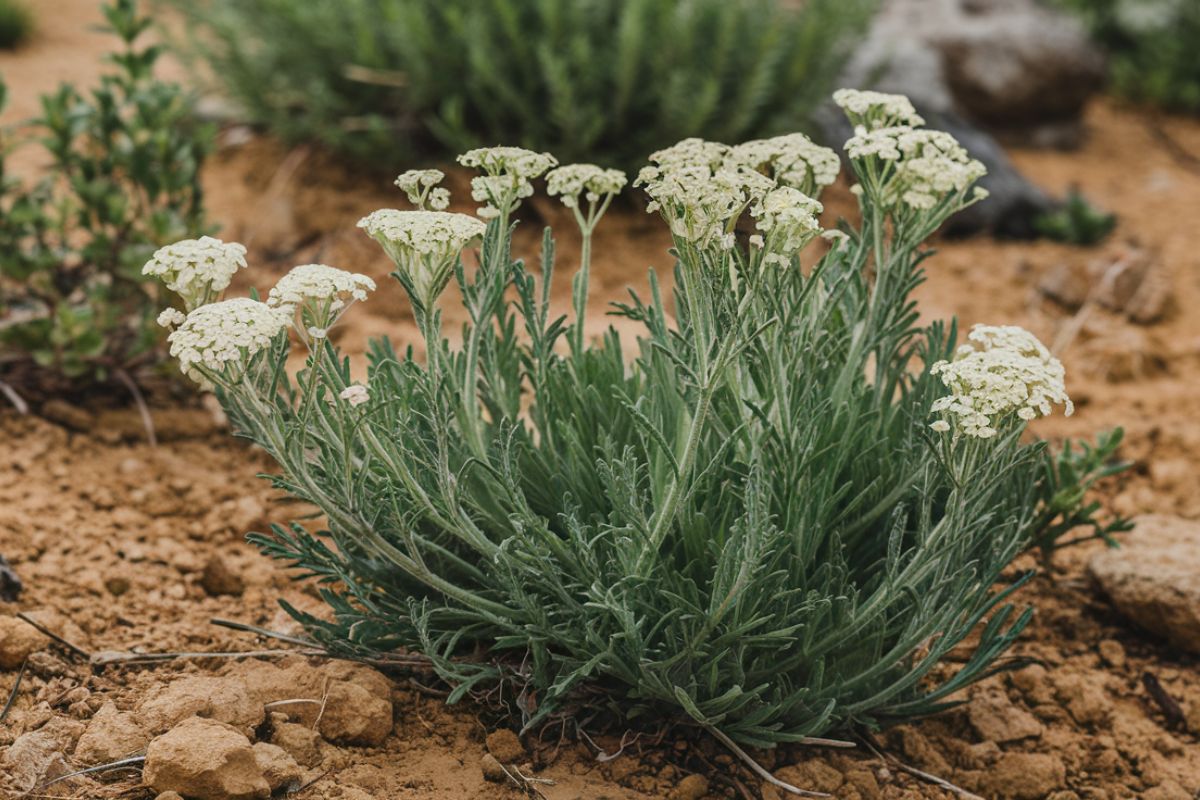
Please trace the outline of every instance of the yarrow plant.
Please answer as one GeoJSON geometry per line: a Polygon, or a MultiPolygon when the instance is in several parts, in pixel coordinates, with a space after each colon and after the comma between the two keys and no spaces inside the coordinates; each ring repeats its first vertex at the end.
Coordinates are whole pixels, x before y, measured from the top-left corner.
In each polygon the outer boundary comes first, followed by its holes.
{"type": "MultiPolygon", "coordinates": [[[[925,175],[932,203],[891,202],[912,180],[896,166],[916,150],[858,150],[855,135],[850,162],[861,186],[862,225],[823,232],[819,191],[834,180],[835,154],[795,135],[733,147],[692,138],[655,154],[638,179],[672,233],[676,260],[672,314],[652,273],[649,292],[611,310],[641,326],[636,359],[628,363],[616,330],[586,337],[589,235],[624,177],[584,164],[550,171],[549,190],[573,208],[585,242],[569,317],[551,310],[555,246],[547,230],[537,270],[510,256],[511,215],[532,178],[555,166],[549,156],[505,147],[463,157],[486,173],[491,222],[434,210],[379,210],[359,223],[392,258],[426,340],[423,360],[376,341],[364,381],[356,383],[329,338],[307,339],[308,366],[289,378],[287,321],[272,306],[244,298],[194,309],[176,333],[183,366],[211,384],[239,432],[262,446],[281,465],[276,484],[324,511],[330,528],[315,535],[298,525],[252,536],[263,550],[321,580],[332,622],[291,610],[320,644],[353,657],[404,649],[452,686],[450,700],[500,684],[513,689],[526,730],[590,709],[625,727],[665,718],[705,729],[750,763],[743,747],[802,741],[936,712],[960,689],[1002,667],[997,660],[1030,619],[1009,602],[1022,577],[1005,585],[1005,569],[1051,525],[1077,518],[1083,492],[1071,494],[1069,469],[1045,477],[1046,448],[1021,441],[1028,420],[1067,403],[1061,366],[1030,333],[1014,328],[976,328],[964,349],[956,350],[954,324],[920,325],[911,292],[923,280],[921,238],[976,198],[959,178],[963,160],[939,134],[935,161],[954,178],[925,175]],[[453,277],[469,316],[457,345],[443,335],[437,300],[453,277]],[[800,252],[820,237],[824,254],[803,268],[800,252]]],[[[922,134],[902,97],[839,92],[853,120],[922,134]]],[[[354,290],[348,272],[302,296],[331,302],[354,290]]],[[[409,173],[401,185],[418,206],[436,181],[409,173]]],[[[270,297],[291,296],[283,280],[270,297]]]]}

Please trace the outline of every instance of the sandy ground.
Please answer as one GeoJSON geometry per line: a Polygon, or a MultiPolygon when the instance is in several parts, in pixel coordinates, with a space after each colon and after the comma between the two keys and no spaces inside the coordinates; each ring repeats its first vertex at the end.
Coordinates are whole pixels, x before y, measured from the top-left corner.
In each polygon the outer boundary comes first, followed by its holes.
{"type": "MultiPolygon", "coordinates": [[[[261,455],[233,440],[206,409],[155,409],[162,444],[152,450],[130,412],[60,411],[55,422],[0,414],[0,548],[27,585],[18,603],[0,605],[0,616],[26,611],[85,651],[244,651],[278,644],[209,624],[217,616],[288,631],[278,598],[315,608],[312,587],[296,583],[241,540],[244,533],[303,513],[254,476],[272,467],[261,455]]],[[[1145,116],[1101,101],[1088,112],[1089,141],[1077,153],[1015,152],[1018,165],[1053,193],[1077,184],[1092,201],[1121,215],[1117,232],[1098,248],[974,240],[940,243],[919,296],[925,316],[1024,325],[1059,347],[1080,412],[1039,422],[1036,432],[1051,439],[1123,424],[1128,432],[1124,455],[1137,463],[1128,479],[1104,492],[1122,513],[1162,512],[1200,518],[1200,320],[1190,312],[1200,298],[1200,176],[1173,153],[1177,147],[1200,156],[1200,122],[1169,119],[1157,134],[1145,116]],[[1065,275],[1103,274],[1134,249],[1170,302],[1153,324],[1138,324],[1090,299],[1078,311],[1048,298],[1037,286],[1065,275]]],[[[1139,796],[1186,800],[1200,789],[1200,746],[1195,735],[1170,729],[1141,686],[1141,675],[1150,670],[1175,698],[1200,702],[1197,662],[1126,625],[1090,587],[1083,575],[1087,550],[1064,555],[1054,576],[1039,578],[1019,595],[1038,612],[1016,652],[1038,664],[972,688],[964,708],[886,734],[886,752],[987,797],[1121,798],[1139,796]],[[987,723],[996,717],[1038,732],[1010,740],[987,723]]],[[[264,290],[292,264],[320,261],[371,274],[382,282],[376,297],[352,310],[337,337],[349,353],[361,352],[369,336],[388,335],[400,346],[416,342],[403,292],[385,277],[389,264],[353,223],[367,211],[403,202],[387,176],[350,172],[320,153],[288,148],[246,129],[232,129],[206,173],[211,212],[226,238],[247,242],[254,266],[241,279],[264,290]]],[[[393,706],[393,728],[378,747],[320,743],[318,757],[305,771],[302,798],[488,798],[526,795],[482,779],[486,734],[504,721],[484,705],[468,704],[449,710],[417,680],[395,674],[389,682],[361,681],[393,706]]],[[[675,733],[663,741],[636,739],[615,760],[599,761],[596,748],[565,730],[526,743],[531,773],[554,783],[536,787],[546,798],[758,797],[759,784],[709,741],[675,733]]],[[[49,651],[37,658],[0,733],[0,752],[25,731],[55,726],[71,742],[108,701],[122,710],[142,709],[182,678],[213,676],[251,686],[269,683],[276,658],[253,659],[248,667],[213,658],[96,670],[49,651]]],[[[13,100],[2,121],[29,116],[39,91],[92,74],[106,39],[84,30],[96,17],[91,0],[38,0],[40,36],[22,52],[0,55],[13,100]]],[[[782,778],[851,799],[953,796],[871,755],[785,748],[761,757],[782,778]]],[[[644,285],[647,268],[669,273],[666,238],[654,219],[633,209],[613,211],[597,234],[592,332],[604,329],[603,303],[644,285]]],[[[565,307],[575,244],[566,215],[551,201],[529,205],[517,249],[534,256],[541,222],[551,222],[559,232],[559,302],[565,307]]],[[[81,778],[57,784],[39,796],[154,796],[128,771],[109,784],[81,778]]],[[[844,189],[833,190],[830,217],[850,207],[844,189]]],[[[293,656],[285,664],[300,671],[331,668],[293,656]]],[[[463,174],[451,174],[455,196],[466,199],[463,174]]],[[[16,676],[0,670],[0,693],[8,694],[16,676]]],[[[621,743],[602,736],[595,745],[612,754],[621,743]]],[[[71,743],[62,747],[65,763],[79,763],[71,743]]],[[[454,327],[453,297],[448,297],[447,330],[454,327]]]]}

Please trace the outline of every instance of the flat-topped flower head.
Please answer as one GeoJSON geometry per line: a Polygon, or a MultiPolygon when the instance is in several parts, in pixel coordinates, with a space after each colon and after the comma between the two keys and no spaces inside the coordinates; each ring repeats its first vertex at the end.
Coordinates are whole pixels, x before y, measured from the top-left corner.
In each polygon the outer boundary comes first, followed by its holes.
{"type": "Polygon", "coordinates": [[[790,264],[793,256],[810,241],[822,232],[817,218],[823,209],[822,204],[790,186],[780,186],[768,192],[750,211],[756,222],[756,228],[762,232],[764,256],[763,263],[790,264]]]}
{"type": "Polygon", "coordinates": [[[294,267],[271,289],[267,301],[268,305],[285,309],[297,316],[297,329],[308,334],[308,340],[323,338],[348,306],[355,301],[367,299],[368,292],[375,291],[376,285],[370,277],[321,264],[307,264],[294,267]]]}
{"type": "Polygon", "coordinates": [[[910,100],[905,95],[850,89],[840,89],[833,94],[834,101],[844,112],[852,125],[872,129],[897,126],[905,126],[916,127],[924,124],[924,120],[916,111],[910,100]]]}
{"type": "Polygon", "coordinates": [[[705,166],[713,171],[723,166],[731,149],[728,145],[693,137],[685,139],[669,147],[652,153],[648,160],[653,164],[664,170],[705,166]]]}
{"type": "Polygon", "coordinates": [[[629,181],[624,172],[614,169],[607,169],[591,164],[571,164],[553,169],[547,175],[547,193],[552,196],[559,196],[564,205],[570,208],[577,208],[581,194],[590,203],[595,203],[619,193],[629,181]]]}
{"type": "Polygon", "coordinates": [[[834,150],[816,144],[804,134],[795,133],[766,139],[752,140],[733,147],[727,156],[728,160],[740,162],[773,178],[781,185],[796,189],[813,198],[817,198],[823,188],[834,183],[840,170],[840,159],[834,150]]]}
{"type": "Polygon", "coordinates": [[[322,264],[306,264],[293,267],[270,291],[267,303],[272,306],[293,307],[310,302],[329,304],[332,311],[340,310],[355,300],[366,300],[368,292],[376,289],[375,282],[368,276],[343,270],[322,264]]]}
{"type": "Polygon", "coordinates": [[[509,213],[519,205],[520,200],[531,195],[533,190],[530,182],[557,165],[557,160],[550,153],[540,153],[517,147],[498,146],[471,150],[459,156],[457,160],[460,164],[480,170],[486,174],[472,179],[472,199],[485,204],[478,212],[481,217],[490,218],[509,213]]]}
{"type": "Polygon", "coordinates": [[[419,209],[443,210],[448,207],[450,198],[448,190],[438,187],[444,178],[444,173],[436,169],[425,169],[423,170],[409,170],[397,177],[394,184],[406,193],[408,201],[419,209]]]}
{"type": "Polygon", "coordinates": [[[932,412],[943,414],[943,419],[933,423],[934,430],[943,431],[953,429],[971,437],[988,438],[995,436],[1004,420],[1011,417],[1026,421],[1051,414],[1053,405],[1063,404],[1067,416],[1073,414],[1073,405],[1065,390],[1063,366],[1035,336],[1020,327],[976,325],[968,337],[972,343],[958,347],[954,361],[938,361],[931,369],[952,392],[934,402],[932,412]]]}
{"type": "Polygon", "coordinates": [[[246,249],[242,244],[224,242],[212,237],[205,236],[198,239],[183,240],[158,249],[142,269],[142,274],[159,278],[167,288],[179,295],[189,310],[213,301],[227,288],[238,269],[246,267],[246,249]]]}
{"type": "Polygon", "coordinates": [[[179,360],[181,371],[207,388],[211,382],[201,369],[233,378],[253,355],[271,344],[275,337],[289,326],[292,316],[289,311],[247,298],[235,298],[202,306],[191,311],[177,329],[168,336],[171,355],[179,360]]]}
{"type": "Polygon", "coordinates": [[[393,209],[380,209],[359,220],[358,225],[380,244],[397,267],[397,276],[416,301],[424,308],[428,307],[444,288],[463,249],[480,239],[486,230],[485,222],[469,215],[434,211],[401,211],[393,209]]]}

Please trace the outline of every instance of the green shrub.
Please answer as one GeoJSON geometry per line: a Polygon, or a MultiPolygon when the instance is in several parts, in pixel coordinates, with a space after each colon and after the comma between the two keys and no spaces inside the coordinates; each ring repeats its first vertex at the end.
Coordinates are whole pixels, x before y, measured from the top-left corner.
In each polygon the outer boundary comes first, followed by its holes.
{"type": "Polygon", "coordinates": [[[33,31],[33,20],[31,12],[22,0],[0,0],[0,49],[13,49],[27,40],[33,31]]]}
{"type": "Polygon", "coordinates": [[[1081,15],[1090,27],[1095,37],[1108,50],[1112,85],[1116,92],[1133,100],[1148,102],[1169,109],[1193,113],[1200,112],[1200,5],[1192,0],[1060,0],[1081,15]]]}
{"type": "Polygon", "coordinates": [[[1053,240],[1078,245],[1089,246],[1099,243],[1109,235],[1116,225],[1116,215],[1096,209],[1078,190],[1073,188],[1062,206],[1039,216],[1034,221],[1035,230],[1041,235],[1053,240]]]}
{"type": "Polygon", "coordinates": [[[230,94],[251,116],[288,139],[316,140],[373,164],[399,164],[419,153],[446,154],[503,141],[551,151],[568,160],[584,159],[629,169],[653,151],[689,135],[732,141],[795,129],[831,87],[848,39],[865,20],[876,0],[809,0],[800,7],[782,7],[774,0],[591,0],[587,2],[542,2],[538,0],[344,0],[329,3],[300,0],[173,0],[191,21],[192,43],[230,94]]]}
{"type": "Polygon", "coordinates": [[[154,248],[180,237],[205,232],[199,169],[210,137],[190,120],[188,98],[179,86],[155,80],[152,71],[160,49],[134,44],[150,21],[138,15],[134,0],[119,0],[103,8],[110,29],[125,46],[109,58],[117,69],[86,96],[69,84],[42,98],[42,115],[34,121],[35,141],[6,139],[0,154],[0,358],[6,380],[34,392],[81,388],[116,375],[128,384],[130,370],[153,361],[162,337],[153,320],[161,301],[139,270],[154,248]],[[47,173],[32,185],[5,173],[4,155],[17,144],[42,147],[49,159],[47,173]]]}
{"type": "MultiPolygon", "coordinates": [[[[212,293],[201,263],[213,264],[218,282],[239,263],[238,245],[201,261],[192,242],[181,243],[146,266],[149,273],[193,276],[182,289],[191,310],[170,341],[186,372],[214,388],[237,431],[265,449],[280,465],[277,485],[325,512],[330,529],[314,536],[299,525],[251,537],[263,550],[317,578],[335,616],[330,623],[290,609],[327,648],[357,656],[406,648],[453,686],[451,700],[502,682],[513,691],[526,729],[587,709],[635,726],[669,719],[701,727],[729,745],[767,746],[936,712],[961,688],[1003,667],[998,659],[1030,619],[1008,602],[1024,578],[1005,571],[1046,526],[1045,445],[1021,442],[1027,421],[1066,404],[1062,365],[1020,328],[978,326],[957,350],[954,323],[922,324],[911,293],[923,280],[924,240],[952,214],[983,197],[971,187],[984,170],[948,135],[922,129],[906,99],[851,91],[835,96],[862,131],[846,144],[858,182],[863,224],[824,233],[829,249],[812,270],[801,269],[798,253],[821,234],[814,197],[837,177],[837,154],[796,135],[731,147],[692,139],[656,154],[637,178],[672,231],[677,259],[672,313],[652,272],[649,294],[611,309],[641,329],[632,364],[613,328],[591,342],[583,335],[592,229],[621,183],[620,176],[583,164],[548,172],[547,185],[575,214],[584,238],[571,319],[548,308],[556,256],[548,229],[537,266],[510,258],[511,211],[555,159],[512,147],[472,151],[459,160],[482,171],[472,188],[490,222],[447,212],[380,210],[359,223],[391,256],[424,335],[425,361],[376,340],[362,385],[326,335],[350,304],[375,288],[369,279],[319,264],[296,267],[261,302],[247,297],[202,305],[212,293]],[[470,318],[454,345],[443,334],[436,298],[455,280],[470,318]],[[293,378],[287,373],[290,325],[309,349],[308,365],[293,378]],[[465,265],[459,251],[478,240],[478,269],[465,265]]],[[[418,171],[396,181],[419,207],[444,205],[436,171],[418,171]]],[[[1054,490],[1067,490],[1070,474],[1059,469],[1054,490]]]]}

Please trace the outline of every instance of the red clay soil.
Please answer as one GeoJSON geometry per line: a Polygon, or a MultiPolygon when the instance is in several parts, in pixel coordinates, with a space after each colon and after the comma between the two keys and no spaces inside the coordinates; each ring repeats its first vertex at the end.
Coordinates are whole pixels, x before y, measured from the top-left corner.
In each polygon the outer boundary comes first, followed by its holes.
{"type": "MultiPolygon", "coordinates": [[[[243,534],[305,514],[254,476],[273,467],[261,453],[233,439],[209,406],[154,408],[159,447],[149,448],[135,413],[58,406],[49,420],[0,412],[0,550],[27,586],[16,603],[0,603],[0,630],[12,632],[20,611],[88,653],[257,651],[290,646],[211,624],[218,617],[295,633],[278,600],[318,611],[316,594],[245,544],[243,534]]],[[[1123,455],[1137,463],[1128,479],[1103,491],[1120,512],[1200,515],[1200,319],[1189,312],[1200,300],[1200,176],[1177,152],[1200,154],[1200,122],[1176,119],[1152,124],[1146,115],[1098,102],[1088,114],[1089,139],[1078,153],[1016,152],[1017,164],[1053,193],[1077,184],[1092,201],[1119,214],[1118,229],[1105,246],[1083,249],[1044,243],[942,242],[920,297],[926,316],[1024,325],[1058,347],[1079,412],[1037,424],[1042,437],[1081,436],[1121,423],[1128,430],[1123,455]],[[1171,301],[1160,320],[1140,325],[1088,298],[1079,312],[1047,298],[1038,285],[1106,268],[1136,244],[1171,301]]],[[[710,740],[683,731],[624,741],[550,729],[502,758],[537,780],[526,791],[484,779],[487,736],[504,722],[490,707],[469,702],[448,709],[424,676],[378,676],[295,655],[245,659],[187,658],[151,665],[116,664],[96,670],[56,646],[39,642],[7,720],[0,724],[0,789],[19,790],[21,773],[9,746],[26,731],[45,730],[58,745],[49,774],[62,774],[83,761],[78,738],[108,702],[148,719],[194,701],[176,688],[182,678],[208,677],[288,714],[292,721],[318,730],[297,798],[581,798],[772,798],[777,796],[710,740]],[[312,710],[337,686],[392,703],[391,726],[370,746],[338,744],[312,710]]],[[[1142,686],[1147,671],[1185,708],[1200,709],[1198,661],[1128,626],[1090,586],[1083,571],[1089,548],[1061,554],[1055,574],[1038,578],[1018,595],[1037,615],[1014,652],[1037,663],[972,687],[958,710],[881,735],[886,760],[868,752],[789,748],[756,754],[780,779],[852,800],[955,796],[899,766],[894,759],[988,798],[1193,798],[1200,789],[1200,718],[1173,726],[1142,686]]],[[[228,131],[206,177],[212,211],[226,238],[249,243],[253,265],[241,279],[264,290],[292,264],[321,261],[372,274],[382,281],[379,293],[353,310],[337,335],[348,352],[361,352],[368,337],[387,334],[401,346],[417,341],[403,294],[386,276],[388,263],[354,224],[364,212],[403,201],[385,174],[363,179],[317,153],[288,149],[244,129],[228,131]]],[[[594,309],[644,283],[647,266],[669,271],[665,237],[654,219],[632,210],[612,212],[597,234],[594,309]]],[[[43,0],[63,14],[42,17],[42,39],[23,53],[0,57],[0,71],[27,76],[10,84],[19,108],[50,79],[44,65],[58,64],[58,77],[86,77],[94,51],[63,31],[89,22],[85,0],[43,0]]],[[[70,779],[37,790],[30,797],[154,797],[136,770],[70,779]]],[[[567,218],[552,202],[535,202],[527,214],[560,230],[560,301],[565,307],[574,247],[567,218]]],[[[14,688],[17,664],[0,664],[0,698],[14,688]]],[[[518,248],[534,256],[539,223],[524,228],[518,248]]],[[[830,215],[851,207],[844,189],[830,197],[830,215]]],[[[263,739],[286,720],[275,713],[257,727],[263,739]]],[[[457,197],[466,199],[461,172],[452,174],[457,197]]],[[[454,329],[454,299],[447,298],[448,330],[454,329]]],[[[515,745],[492,736],[492,752],[515,745]]],[[[597,310],[593,331],[609,323],[597,310]]]]}

